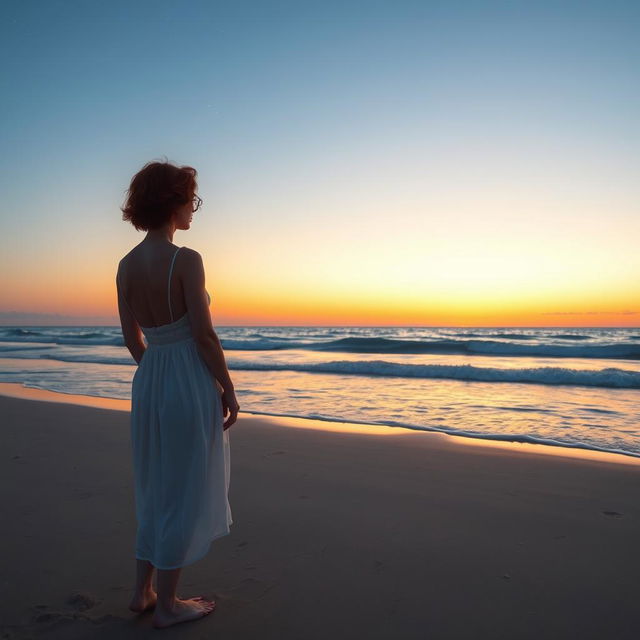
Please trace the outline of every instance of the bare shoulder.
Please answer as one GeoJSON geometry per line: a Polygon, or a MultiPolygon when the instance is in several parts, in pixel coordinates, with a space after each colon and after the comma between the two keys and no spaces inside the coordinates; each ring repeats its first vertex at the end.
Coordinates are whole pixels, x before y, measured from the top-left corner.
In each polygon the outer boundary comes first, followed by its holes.
{"type": "Polygon", "coordinates": [[[189,270],[193,269],[197,270],[201,270],[203,266],[203,262],[201,254],[197,251],[188,247],[182,247],[181,252],[182,256],[181,260],[182,264],[185,268],[189,270]]]}
{"type": "Polygon", "coordinates": [[[197,251],[189,247],[183,246],[181,249],[181,254],[189,259],[194,260],[202,260],[201,254],[197,251]]]}
{"type": "Polygon", "coordinates": [[[121,274],[124,272],[126,272],[130,258],[131,252],[129,252],[123,257],[119,260],[117,267],[117,274],[121,274]]]}
{"type": "Polygon", "coordinates": [[[137,247],[133,247],[126,255],[122,257],[118,263],[118,271],[122,268],[126,269],[129,265],[136,251],[137,247]]]}
{"type": "Polygon", "coordinates": [[[180,275],[186,295],[189,292],[198,292],[204,287],[205,275],[203,262],[201,254],[195,250],[187,247],[183,247],[181,253],[183,253],[180,266],[180,275]]]}

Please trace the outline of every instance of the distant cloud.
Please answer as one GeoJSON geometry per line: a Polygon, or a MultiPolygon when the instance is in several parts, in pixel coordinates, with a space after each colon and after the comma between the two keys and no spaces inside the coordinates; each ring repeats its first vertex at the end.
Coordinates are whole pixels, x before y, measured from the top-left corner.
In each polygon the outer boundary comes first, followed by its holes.
{"type": "Polygon", "coordinates": [[[0,326],[54,326],[58,325],[65,326],[117,326],[119,323],[118,317],[111,315],[98,316],[76,315],[71,315],[52,313],[43,313],[20,311],[0,311],[0,326]]]}
{"type": "Polygon", "coordinates": [[[580,316],[585,315],[636,315],[640,313],[640,311],[623,310],[625,311],[596,311],[574,312],[545,312],[540,315],[576,315],[580,316]]]}

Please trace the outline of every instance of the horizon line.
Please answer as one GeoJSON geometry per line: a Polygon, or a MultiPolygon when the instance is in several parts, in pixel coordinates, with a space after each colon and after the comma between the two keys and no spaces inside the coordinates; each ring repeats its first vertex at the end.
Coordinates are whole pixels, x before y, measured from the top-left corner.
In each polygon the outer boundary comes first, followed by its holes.
{"type": "MultiPolygon", "coordinates": [[[[535,326],[531,325],[431,325],[409,324],[386,324],[380,325],[358,324],[277,324],[216,324],[213,328],[267,328],[271,327],[286,328],[419,328],[442,329],[570,329],[625,329],[640,330],[640,326],[592,325],[539,325],[535,326]]],[[[34,327],[40,328],[49,327],[55,328],[68,327],[95,327],[120,328],[121,324],[25,324],[13,325],[0,323],[0,328],[11,328],[34,327]]]]}

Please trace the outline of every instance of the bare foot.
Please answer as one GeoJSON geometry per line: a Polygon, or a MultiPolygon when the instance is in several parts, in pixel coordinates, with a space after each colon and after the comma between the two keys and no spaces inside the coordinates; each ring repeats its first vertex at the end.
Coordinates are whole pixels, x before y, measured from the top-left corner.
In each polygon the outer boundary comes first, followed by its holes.
{"type": "Polygon", "coordinates": [[[164,609],[159,605],[156,607],[152,621],[153,628],[162,628],[183,622],[200,618],[205,616],[212,612],[215,608],[215,601],[209,601],[200,596],[191,599],[183,600],[177,599],[171,610],[164,609]]]}
{"type": "Polygon", "coordinates": [[[157,593],[152,589],[141,594],[136,592],[132,599],[129,608],[132,611],[140,613],[145,611],[154,609],[157,601],[157,593]]]}

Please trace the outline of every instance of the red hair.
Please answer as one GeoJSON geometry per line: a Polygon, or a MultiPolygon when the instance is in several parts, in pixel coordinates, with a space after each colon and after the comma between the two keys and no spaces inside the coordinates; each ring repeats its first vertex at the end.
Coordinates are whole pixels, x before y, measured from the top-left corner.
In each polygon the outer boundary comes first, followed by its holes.
{"type": "Polygon", "coordinates": [[[193,198],[197,189],[196,177],[198,172],[193,168],[188,166],[178,167],[166,161],[162,162],[154,161],[148,163],[132,178],[125,203],[121,209],[123,213],[123,220],[130,222],[138,230],[145,230],[160,228],[166,224],[178,207],[187,203],[193,198]]]}

